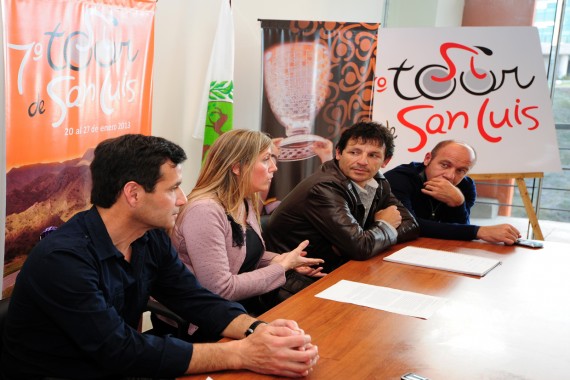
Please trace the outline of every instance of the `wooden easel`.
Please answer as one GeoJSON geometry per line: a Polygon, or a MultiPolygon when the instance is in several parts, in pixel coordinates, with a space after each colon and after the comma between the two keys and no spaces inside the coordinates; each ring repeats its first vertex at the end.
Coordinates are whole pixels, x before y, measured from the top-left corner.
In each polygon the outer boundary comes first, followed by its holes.
{"type": "Polygon", "coordinates": [[[544,240],[543,234],[539,225],[537,216],[528,192],[524,178],[543,178],[545,173],[539,172],[535,172],[533,173],[511,173],[489,174],[471,174],[468,176],[475,180],[486,180],[509,179],[515,179],[518,186],[521,197],[534,234],[534,238],[538,240],[544,240]]]}

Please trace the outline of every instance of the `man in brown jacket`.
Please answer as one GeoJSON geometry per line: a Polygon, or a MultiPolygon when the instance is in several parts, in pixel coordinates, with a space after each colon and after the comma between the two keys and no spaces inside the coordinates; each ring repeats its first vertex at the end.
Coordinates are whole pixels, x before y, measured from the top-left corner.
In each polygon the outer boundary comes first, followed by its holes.
{"type": "Polygon", "coordinates": [[[318,171],[297,185],[285,198],[273,213],[264,231],[264,238],[269,250],[276,252],[286,252],[296,247],[299,241],[309,240],[310,244],[306,249],[308,257],[321,258],[325,260],[323,272],[330,272],[349,260],[365,260],[374,256],[396,243],[414,239],[419,235],[419,227],[413,216],[391,193],[389,183],[379,171],[387,165],[394,153],[394,139],[389,129],[375,122],[359,122],[343,132],[337,145],[334,159],[324,163],[318,171]]]}

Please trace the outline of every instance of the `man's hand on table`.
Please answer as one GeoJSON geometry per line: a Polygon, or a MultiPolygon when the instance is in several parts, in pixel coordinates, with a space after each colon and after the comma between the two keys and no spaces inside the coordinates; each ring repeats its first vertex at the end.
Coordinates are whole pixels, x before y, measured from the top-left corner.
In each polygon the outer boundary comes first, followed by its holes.
{"type": "Polygon", "coordinates": [[[265,374],[293,377],[307,376],[319,359],[317,346],[311,344],[311,337],[300,328],[295,321],[279,319],[267,324],[259,325],[251,335],[244,339],[236,342],[240,345],[238,352],[241,358],[242,368],[265,374]]]}

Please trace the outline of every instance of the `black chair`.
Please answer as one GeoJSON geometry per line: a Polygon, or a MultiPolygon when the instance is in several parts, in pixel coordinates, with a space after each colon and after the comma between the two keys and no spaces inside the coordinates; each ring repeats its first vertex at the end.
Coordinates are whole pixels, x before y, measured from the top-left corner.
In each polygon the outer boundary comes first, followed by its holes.
{"type": "Polygon", "coordinates": [[[6,317],[7,315],[10,298],[5,298],[1,300],[0,301],[0,358],[1,356],[3,343],[3,339],[5,323],[6,317]]]}
{"type": "Polygon", "coordinates": [[[187,336],[188,331],[190,323],[185,320],[181,317],[163,305],[156,301],[152,299],[150,299],[147,304],[147,310],[154,314],[156,316],[158,315],[166,317],[175,322],[177,324],[175,337],[182,338],[187,336]]]}

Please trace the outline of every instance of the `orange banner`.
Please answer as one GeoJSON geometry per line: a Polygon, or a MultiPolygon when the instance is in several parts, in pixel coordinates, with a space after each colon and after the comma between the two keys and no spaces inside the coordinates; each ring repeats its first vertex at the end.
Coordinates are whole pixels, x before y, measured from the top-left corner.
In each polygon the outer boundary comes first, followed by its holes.
{"type": "Polygon", "coordinates": [[[150,133],[151,121],[152,62],[153,54],[153,29],[155,1],[125,1],[38,0],[34,1],[4,0],[5,35],[6,129],[7,169],[34,163],[61,161],[79,156],[103,139],[127,133],[150,133]]]}
{"type": "Polygon", "coordinates": [[[2,297],[9,296],[18,273],[29,252],[43,233],[59,226],[76,213],[90,207],[91,182],[89,164],[93,156],[93,148],[102,140],[128,133],[151,134],[153,41],[155,1],[115,0],[3,0],[6,116],[6,198],[5,237],[2,297]]]}

